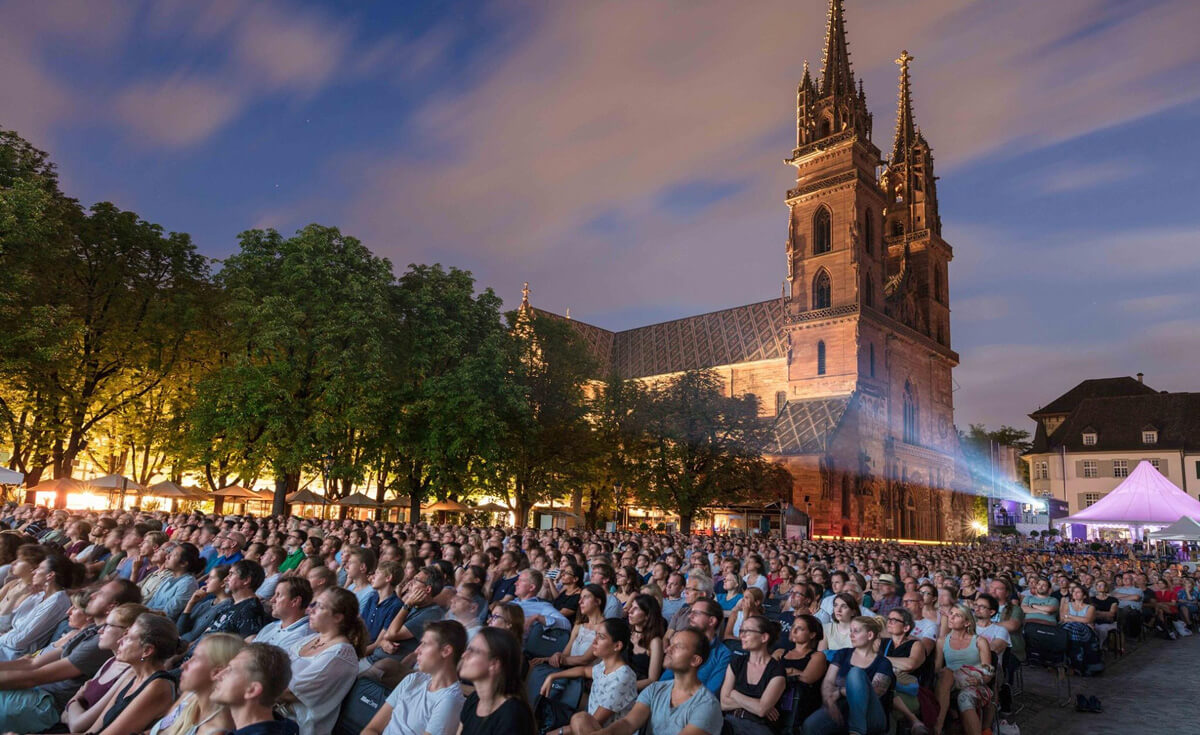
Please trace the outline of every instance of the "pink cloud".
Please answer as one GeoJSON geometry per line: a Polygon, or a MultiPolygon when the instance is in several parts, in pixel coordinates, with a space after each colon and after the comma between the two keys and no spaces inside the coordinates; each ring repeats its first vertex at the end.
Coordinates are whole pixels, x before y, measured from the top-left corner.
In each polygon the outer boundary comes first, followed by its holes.
{"type": "Polygon", "coordinates": [[[144,81],[128,87],[113,102],[116,117],[136,135],[153,144],[177,147],[191,145],[207,138],[235,116],[242,102],[237,93],[210,80],[178,76],[154,81],[144,81]]]}

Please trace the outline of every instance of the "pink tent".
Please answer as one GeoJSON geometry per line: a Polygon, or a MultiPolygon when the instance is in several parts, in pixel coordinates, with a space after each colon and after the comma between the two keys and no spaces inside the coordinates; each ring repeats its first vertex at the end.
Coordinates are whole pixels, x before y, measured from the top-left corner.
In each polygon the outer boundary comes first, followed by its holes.
{"type": "Polygon", "coordinates": [[[1096,503],[1072,516],[1062,519],[1066,523],[1143,526],[1150,525],[1168,525],[1186,516],[1200,521],[1200,502],[1178,488],[1146,461],[1141,461],[1121,484],[1096,503]]]}

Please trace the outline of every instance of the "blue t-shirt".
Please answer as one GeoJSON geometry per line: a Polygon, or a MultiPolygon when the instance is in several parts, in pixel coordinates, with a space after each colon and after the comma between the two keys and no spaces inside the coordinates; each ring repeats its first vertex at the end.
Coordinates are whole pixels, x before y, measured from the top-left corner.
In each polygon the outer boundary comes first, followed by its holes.
{"type": "Polygon", "coordinates": [[[402,602],[398,596],[393,594],[381,602],[378,591],[373,589],[361,609],[361,615],[368,632],[368,639],[372,641],[376,640],[380,632],[389,626],[401,606],[402,602]]]}

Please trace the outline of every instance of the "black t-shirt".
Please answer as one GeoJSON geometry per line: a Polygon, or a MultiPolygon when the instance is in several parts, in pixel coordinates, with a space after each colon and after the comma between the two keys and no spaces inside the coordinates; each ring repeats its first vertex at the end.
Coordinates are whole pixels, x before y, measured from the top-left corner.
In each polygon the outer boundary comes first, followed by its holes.
{"type": "MultiPolygon", "coordinates": [[[[773,678],[779,677],[786,678],[786,670],[783,664],[773,658],[769,659],[759,679],[753,683],[749,682],[747,673],[749,660],[749,654],[735,654],[730,659],[729,665],[734,675],[734,690],[748,697],[760,699],[773,678]]],[[[747,711],[743,717],[773,726],[770,722],[747,711]]]]}
{"type": "Polygon", "coordinates": [[[532,713],[526,704],[513,698],[506,699],[492,714],[481,718],[476,715],[476,709],[479,703],[478,693],[473,693],[466,699],[461,713],[462,735],[536,735],[536,727],[532,713]]]}
{"type": "Polygon", "coordinates": [[[513,577],[497,579],[491,598],[491,602],[496,602],[506,596],[515,596],[515,585],[519,576],[515,575],[513,577]]]}
{"type": "Polygon", "coordinates": [[[565,609],[577,612],[579,607],[580,593],[569,594],[565,592],[559,595],[553,602],[554,607],[561,611],[565,609]]]}
{"type": "Polygon", "coordinates": [[[1115,597],[1110,596],[1103,600],[1096,599],[1095,597],[1089,598],[1088,603],[1092,604],[1098,612],[1107,612],[1120,603],[1115,597]]]}

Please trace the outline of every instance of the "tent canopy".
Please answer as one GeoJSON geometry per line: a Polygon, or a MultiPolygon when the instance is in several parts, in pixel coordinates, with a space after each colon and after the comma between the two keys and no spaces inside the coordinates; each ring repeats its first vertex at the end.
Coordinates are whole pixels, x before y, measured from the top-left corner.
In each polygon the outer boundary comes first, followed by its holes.
{"type": "Polygon", "coordinates": [[[423,512],[467,512],[473,510],[470,507],[456,501],[450,500],[444,500],[432,504],[423,508],[423,512]]]}
{"type": "Polygon", "coordinates": [[[1099,525],[1168,525],[1184,517],[1200,519],[1200,502],[1178,488],[1146,461],[1141,461],[1123,482],[1096,503],[1072,516],[1062,519],[1062,522],[1099,525]]]}
{"type": "Polygon", "coordinates": [[[0,484],[14,485],[18,485],[24,481],[24,474],[19,472],[0,467],[0,484]]]}
{"type": "Polygon", "coordinates": [[[511,509],[505,506],[492,502],[490,502],[479,506],[474,510],[490,513],[508,513],[511,509]]]}
{"type": "Polygon", "coordinates": [[[1188,516],[1184,516],[1166,528],[1151,533],[1147,536],[1153,540],[1188,541],[1200,541],[1200,522],[1188,516]]]}
{"type": "Polygon", "coordinates": [[[196,494],[169,480],[165,480],[147,487],[146,493],[153,497],[184,499],[192,499],[196,497],[196,494]]]}
{"type": "Polygon", "coordinates": [[[51,492],[57,492],[61,491],[65,493],[76,492],[82,492],[88,490],[89,486],[82,481],[72,478],[58,478],[45,481],[40,483],[31,490],[38,493],[51,492]]]}
{"type": "Polygon", "coordinates": [[[329,503],[325,497],[306,488],[297,491],[287,496],[285,501],[289,504],[300,504],[323,505],[329,503]]]}
{"type": "Polygon", "coordinates": [[[95,488],[113,489],[117,490],[138,491],[144,489],[142,485],[131,479],[118,474],[112,474],[97,478],[87,481],[87,484],[95,488]]]}
{"type": "Polygon", "coordinates": [[[357,492],[336,501],[338,505],[354,507],[376,507],[381,504],[360,492],[357,492]]]}
{"type": "Polygon", "coordinates": [[[220,489],[214,492],[214,495],[229,499],[240,500],[262,500],[263,498],[257,493],[244,487],[237,485],[232,485],[220,489]]]}

